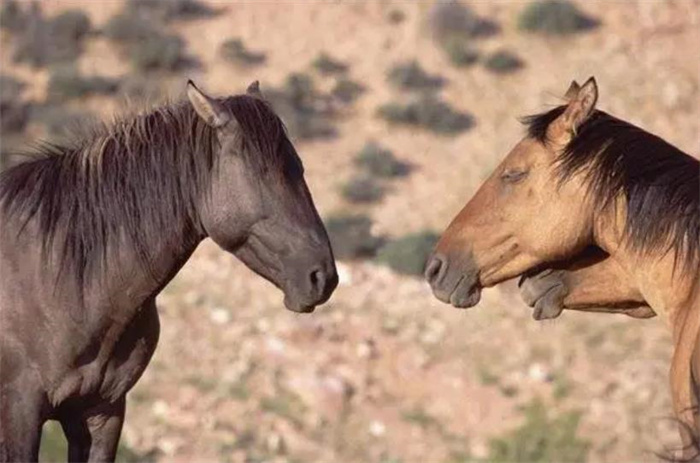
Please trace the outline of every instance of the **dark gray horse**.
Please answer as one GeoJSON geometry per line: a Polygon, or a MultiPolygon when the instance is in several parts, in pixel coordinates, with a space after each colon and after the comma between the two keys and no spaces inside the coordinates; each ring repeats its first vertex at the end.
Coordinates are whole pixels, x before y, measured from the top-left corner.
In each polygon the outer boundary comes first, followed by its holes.
{"type": "Polygon", "coordinates": [[[260,94],[257,83],[250,86],[247,94],[220,99],[210,98],[188,82],[188,102],[170,105],[96,129],[72,146],[42,145],[36,158],[5,171],[0,178],[0,408],[0,461],[37,461],[42,424],[51,418],[60,421],[69,442],[69,461],[113,461],[124,418],[125,396],[142,374],[155,349],[160,329],[155,298],[186,262],[198,244],[207,236],[284,291],[286,307],[297,312],[309,312],[328,299],[337,285],[337,275],[328,238],[303,177],[303,167],[278,118],[260,94]]]}

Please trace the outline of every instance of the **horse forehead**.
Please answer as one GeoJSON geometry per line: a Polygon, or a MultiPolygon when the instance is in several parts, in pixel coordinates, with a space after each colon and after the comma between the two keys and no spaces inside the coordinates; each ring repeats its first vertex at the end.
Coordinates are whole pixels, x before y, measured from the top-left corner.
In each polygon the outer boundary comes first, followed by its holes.
{"type": "Polygon", "coordinates": [[[529,137],[525,137],[518,142],[513,148],[505,160],[528,160],[541,155],[545,149],[544,145],[534,138],[529,137]]]}

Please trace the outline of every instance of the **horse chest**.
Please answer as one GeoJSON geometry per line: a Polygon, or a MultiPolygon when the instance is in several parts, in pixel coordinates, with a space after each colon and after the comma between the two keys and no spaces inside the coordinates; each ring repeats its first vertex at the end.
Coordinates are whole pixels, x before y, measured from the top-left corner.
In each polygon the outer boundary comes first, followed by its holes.
{"type": "Polygon", "coordinates": [[[128,392],[135,384],[141,376],[149,362],[155,350],[159,335],[160,328],[158,315],[155,303],[151,302],[144,305],[127,327],[115,345],[112,353],[106,364],[100,388],[100,396],[110,400],[115,400],[128,392]]]}
{"type": "Polygon", "coordinates": [[[69,399],[93,398],[89,402],[106,400],[112,402],[126,394],[140,378],[155,351],[159,335],[159,320],[155,303],[151,301],[144,304],[133,318],[123,329],[114,343],[110,345],[107,335],[99,348],[99,352],[94,359],[69,372],[63,377],[58,386],[50,394],[54,405],[58,405],[69,399]]]}

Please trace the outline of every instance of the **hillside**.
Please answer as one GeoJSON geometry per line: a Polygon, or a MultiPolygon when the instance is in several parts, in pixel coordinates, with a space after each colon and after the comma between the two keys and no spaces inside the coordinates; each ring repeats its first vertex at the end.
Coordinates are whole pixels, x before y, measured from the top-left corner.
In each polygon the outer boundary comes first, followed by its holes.
{"type": "MultiPolygon", "coordinates": [[[[672,345],[663,319],[635,320],[620,316],[568,313],[553,322],[535,322],[511,282],[485,292],[481,305],[464,312],[437,302],[421,278],[401,275],[371,259],[341,260],[341,284],[329,303],[306,316],[284,310],[280,292],[207,240],[159,299],[162,331],[158,350],[145,375],[130,395],[123,441],[131,458],[162,461],[449,463],[490,460],[657,461],[653,453],[675,442],[667,375],[672,345]]],[[[292,89],[302,88],[314,109],[309,117],[292,105],[287,122],[306,169],[306,178],[322,217],[366,213],[372,222],[371,233],[389,240],[415,231],[440,233],[524,132],[518,118],[558,104],[570,81],[595,75],[600,87],[600,108],[651,131],[691,154],[700,154],[700,72],[700,1],[577,2],[578,9],[600,24],[569,36],[527,32],[518,27],[526,2],[464,2],[487,31],[467,33],[466,46],[480,56],[476,63],[457,67],[450,60],[430,20],[436,13],[432,2],[226,2],[206,1],[212,13],[189,18],[175,16],[150,25],[179,38],[190,63],[140,72],[125,56],[125,47],[106,32],[109,21],[132,4],[115,1],[44,0],[40,7],[46,19],[76,7],[88,15],[92,31],[83,37],[75,66],[82,75],[115,79],[115,90],[68,99],[52,94],[48,86],[56,67],[15,62],[19,32],[3,27],[0,56],[1,73],[23,83],[3,109],[3,120],[18,107],[29,105],[26,127],[1,136],[3,153],[36,139],[58,136],[67,114],[108,117],[128,105],[145,108],[149,100],[182,98],[187,77],[215,95],[241,93],[252,80],[260,80],[262,91],[285,105],[292,89]],[[417,100],[424,93],[400,88],[388,76],[393,67],[415,60],[426,73],[443,79],[429,93],[470,118],[461,129],[445,134],[389,122],[377,115],[381,105],[417,100]],[[376,201],[352,203],[342,193],[343,185],[359,173],[354,157],[371,140],[411,167],[405,175],[379,182],[385,196],[376,201]],[[522,64],[511,69],[486,66],[489,57],[502,49],[514,54],[522,64]],[[341,79],[363,87],[354,101],[328,97],[341,79]],[[234,62],[222,58],[220,44],[238,38],[248,54],[233,44],[234,62]],[[338,66],[313,66],[322,53],[338,66]],[[294,85],[287,78],[299,72],[294,85]]]]}

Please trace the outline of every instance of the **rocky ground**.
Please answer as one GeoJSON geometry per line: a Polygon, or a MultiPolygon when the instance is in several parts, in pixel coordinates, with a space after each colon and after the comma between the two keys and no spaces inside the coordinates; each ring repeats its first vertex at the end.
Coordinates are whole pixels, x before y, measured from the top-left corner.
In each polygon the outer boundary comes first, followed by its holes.
{"type": "MultiPolygon", "coordinates": [[[[553,454],[591,462],[655,461],[654,452],[675,442],[667,377],[671,348],[663,319],[635,320],[621,316],[567,313],[553,322],[534,322],[511,282],[485,292],[478,308],[456,310],[435,300],[422,279],[402,276],[369,261],[340,262],[341,284],[330,302],[309,316],[285,311],[280,293],[210,242],[205,242],[159,299],[162,331],[159,347],[146,374],[130,394],[123,440],[139,457],[161,461],[451,463],[481,460],[543,458],[553,454]],[[541,403],[548,417],[537,413],[541,403]]],[[[306,71],[322,50],[349,65],[349,76],[366,87],[366,92],[336,118],[338,138],[298,143],[308,182],[323,217],[340,210],[369,213],[378,232],[390,236],[428,229],[439,233],[523,133],[517,118],[557,103],[571,80],[595,75],[601,88],[600,107],[662,136],[689,153],[700,153],[698,94],[700,51],[700,3],[696,1],[580,2],[579,7],[603,22],[597,29],[568,38],[548,38],[518,30],[515,22],[524,2],[470,2],[476,13],[500,25],[500,33],[477,41],[483,53],[503,48],[516,52],[526,64],[516,74],[496,75],[479,66],[462,69],[450,65],[425,24],[432,2],[210,2],[222,11],[216,17],[169,24],[201,65],[161,79],[178,98],[188,76],[213,93],[239,92],[257,78],[264,89],[280,86],[290,72],[306,71]],[[389,125],[375,116],[378,105],[407,96],[385,81],[391,64],[416,58],[426,70],[448,79],[440,94],[455,107],[473,114],[476,126],[455,137],[389,125]],[[388,196],[374,206],[350,206],[338,193],[338,186],[353,174],[352,157],[370,139],[378,140],[414,167],[410,176],[393,182],[388,196]],[[255,68],[232,66],[217,55],[218,46],[228,37],[240,37],[250,47],[267,53],[266,65],[255,68]],[[397,10],[404,16],[399,23],[388,20],[397,10]]],[[[106,38],[92,37],[78,65],[85,72],[113,76],[129,75],[129,68],[106,38]]],[[[9,36],[3,35],[1,69],[28,82],[23,98],[43,99],[48,73],[11,62],[9,36]]],[[[119,1],[46,1],[41,4],[49,15],[73,6],[85,10],[98,28],[123,7],[119,1]]],[[[70,104],[107,116],[122,104],[115,97],[89,97],[70,104]]],[[[333,85],[330,77],[316,76],[321,89],[333,85]]],[[[40,130],[29,127],[26,136],[40,135],[40,130]]]]}

